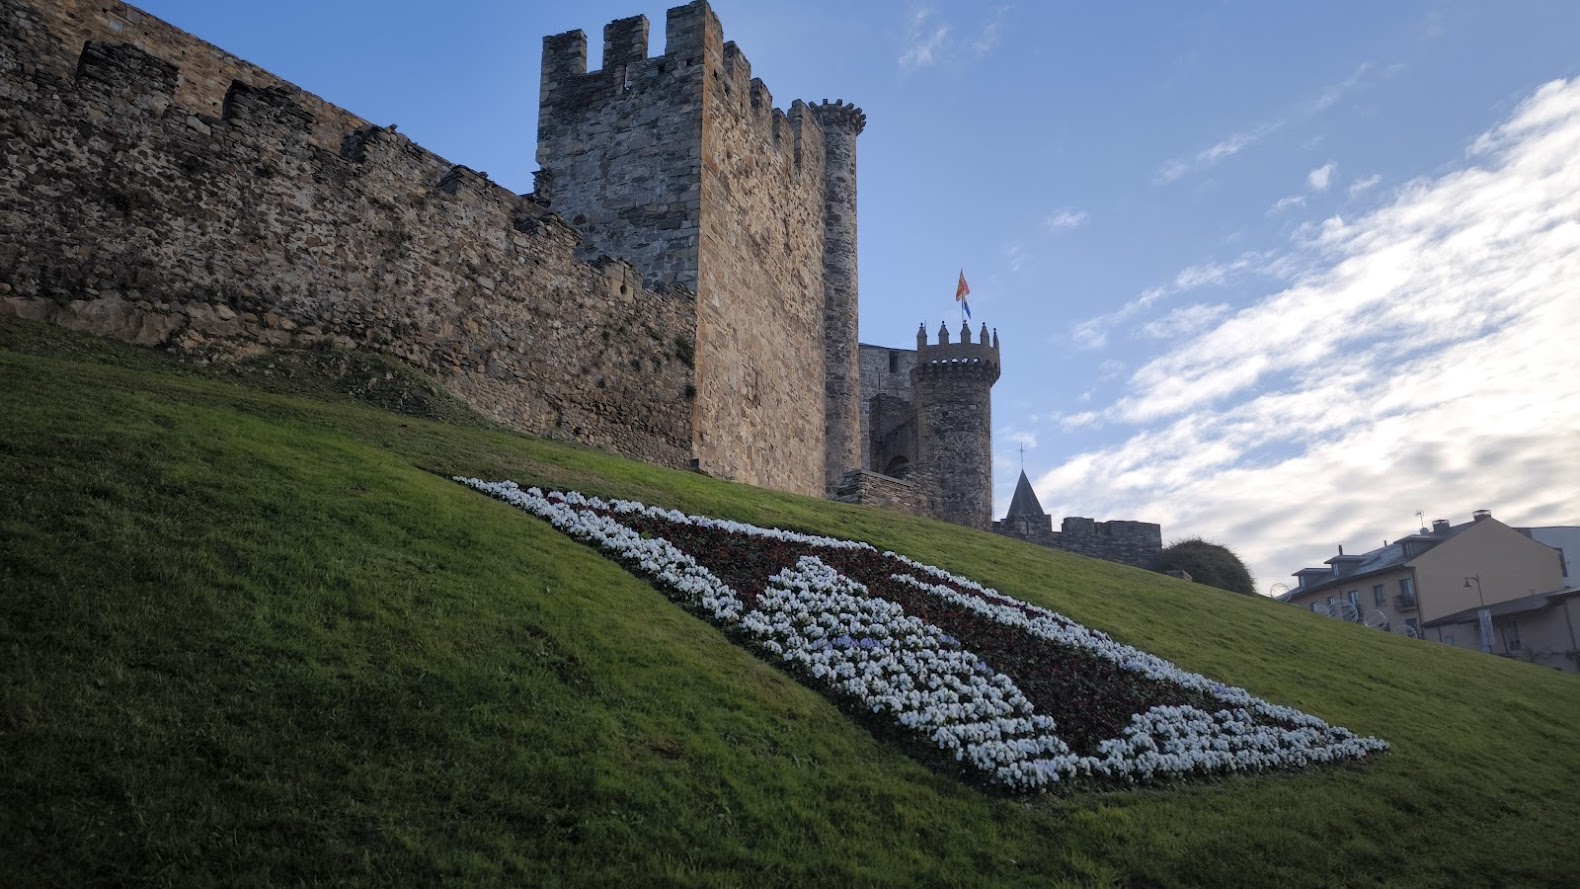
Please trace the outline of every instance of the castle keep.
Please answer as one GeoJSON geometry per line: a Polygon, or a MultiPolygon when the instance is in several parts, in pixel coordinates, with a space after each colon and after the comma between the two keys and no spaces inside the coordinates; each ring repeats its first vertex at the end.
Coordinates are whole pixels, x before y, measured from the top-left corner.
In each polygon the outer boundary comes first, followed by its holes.
{"type": "Polygon", "coordinates": [[[857,333],[856,142],[866,115],[845,102],[793,103],[784,112],[702,0],[668,11],[663,54],[649,56],[649,21],[639,16],[607,25],[601,66],[589,71],[586,35],[577,31],[544,39],[535,193],[522,196],[308,93],[167,24],[113,0],[0,1],[0,311],[211,359],[236,359],[304,346],[377,351],[429,373],[480,412],[528,434],[579,441],[625,456],[789,491],[893,506],[981,528],[991,526],[990,388],[1000,373],[997,336],[919,332],[916,351],[870,381],[857,333]]]}
{"type": "Polygon", "coordinates": [[[536,196],[582,232],[581,256],[612,255],[633,263],[655,284],[678,285],[696,293],[696,389],[692,446],[701,469],[756,484],[822,496],[856,462],[858,422],[855,363],[857,318],[855,139],[866,123],[861,110],[843,103],[791,104],[788,113],[774,107],[771,94],[704,2],[669,10],[664,54],[648,58],[649,21],[641,16],[607,24],[601,69],[587,71],[587,37],[580,31],[544,38],[537,157],[541,167],[536,196]]]}

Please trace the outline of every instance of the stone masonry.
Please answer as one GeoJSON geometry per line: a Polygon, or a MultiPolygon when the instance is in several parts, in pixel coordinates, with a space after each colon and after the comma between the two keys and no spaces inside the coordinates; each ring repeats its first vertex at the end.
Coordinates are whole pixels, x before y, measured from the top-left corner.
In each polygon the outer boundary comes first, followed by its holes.
{"type": "MultiPolygon", "coordinates": [[[[237,65],[216,113],[202,90],[183,89],[182,69],[131,44],[75,43],[87,20],[66,17],[75,7],[0,2],[0,310],[207,357],[244,357],[279,347],[325,346],[377,350],[429,372],[482,413],[532,434],[570,439],[662,465],[683,466],[690,458],[695,302],[685,288],[643,288],[643,277],[622,261],[577,259],[578,233],[534,204],[421,149],[393,131],[359,124],[325,147],[313,101],[276,82],[250,83],[251,66],[237,65]]],[[[135,21],[148,43],[169,51],[192,38],[112,3],[111,21],[135,21]]],[[[209,60],[203,78],[224,56],[195,42],[176,55],[209,60]]],[[[355,122],[348,114],[328,114],[335,123],[355,122]]]]}
{"type": "Polygon", "coordinates": [[[537,196],[584,234],[583,252],[616,255],[641,268],[651,284],[681,285],[697,294],[693,452],[700,468],[711,474],[807,494],[826,495],[844,471],[856,466],[859,416],[856,394],[855,139],[866,119],[853,105],[792,103],[788,113],[773,107],[773,98],[737,45],[725,41],[720,23],[705,2],[668,10],[664,54],[648,58],[649,21],[639,16],[606,25],[601,69],[588,71],[585,36],[580,30],[545,38],[537,155],[542,171],[537,196]]]}
{"type": "Polygon", "coordinates": [[[997,533],[1056,549],[1151,570],[1162,548],[1161,529],[1157,524],[1132,521],[1097,522],[1090,518],[1065,517],[1058,532],[1051,530],[1051,517],[1044,512],[1023,469],[1005,518],[994,523],[993,530],[997,533]]]}
{"type": "Polygon", "coordinates": [[[937,344],[928,344],[925,327],[917,332],[917,361],[911,372],[911,385],[916,421],[916,459],[910,476],[923,499],[922,513],[944,520],[985,530],[992,528],[991,388],[1000,376],[999,344],[995,335],[990,342],[985,324],[974,344],[969,326],[962,324],[959,342],[951,344],[947,326],[940,327],[937,344]]]}
{"type": "Polygon", "coordinates": [[[667,11],[664,53],[649,57],[649,21],[639,16],[608,24],[601,67],[589,71],[586,35],[579,31],[544,38],[535,193],[521,197],[408,141],[117,0],[0,0],[0,311],[218,361],[301,347],[376,350],[429,373],[480,412],[529,434],[574,440],[629,457],[791,491],[867,502],[987,528],[991,501],[991,386],[998,374],[998,342],[919,338],[918,350],[882,350],[858,344],[856,145],[866,114],[842,101],[774,108],[771,94],[702,0],[667,11]]]}

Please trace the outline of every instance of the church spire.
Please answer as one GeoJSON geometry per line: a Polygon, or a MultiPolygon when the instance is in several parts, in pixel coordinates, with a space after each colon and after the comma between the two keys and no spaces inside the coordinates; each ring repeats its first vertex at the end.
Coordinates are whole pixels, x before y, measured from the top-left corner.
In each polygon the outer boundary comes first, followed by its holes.
{"type": "Polygon", "coordinates": [[[1026,516],[1031,516],[1040,518],[1046,515],[1024,470],[1022,468],[1007,514],[1007,518],[1026,516]]]}

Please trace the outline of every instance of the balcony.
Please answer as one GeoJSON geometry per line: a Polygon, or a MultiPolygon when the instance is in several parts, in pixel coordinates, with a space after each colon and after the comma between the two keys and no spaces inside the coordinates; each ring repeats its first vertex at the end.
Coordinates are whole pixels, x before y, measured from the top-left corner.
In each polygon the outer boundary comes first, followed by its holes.
{"type": "Polygon", "coordinates": [[[1395,595],[1394,599],[1396,608],[1401,611],[1417,609],[1417,601],[1413,594],[1401,594],[1395,595]]]}

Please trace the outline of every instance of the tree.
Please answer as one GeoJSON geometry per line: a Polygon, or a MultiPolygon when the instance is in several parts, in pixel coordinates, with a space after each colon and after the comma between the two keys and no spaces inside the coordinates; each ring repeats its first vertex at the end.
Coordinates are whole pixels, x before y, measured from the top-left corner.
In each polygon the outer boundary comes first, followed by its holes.
{"type": "Polygon", "coordinates": [[[1188,538],[1177,541],[1160,551],[1153,564],[1153,570],[1164,573],[1184,570],[1194,582],[1245,595],[1256,595],[1253,579],[1243,561],[1228,547],[1198,538],[1188,538]]]}

